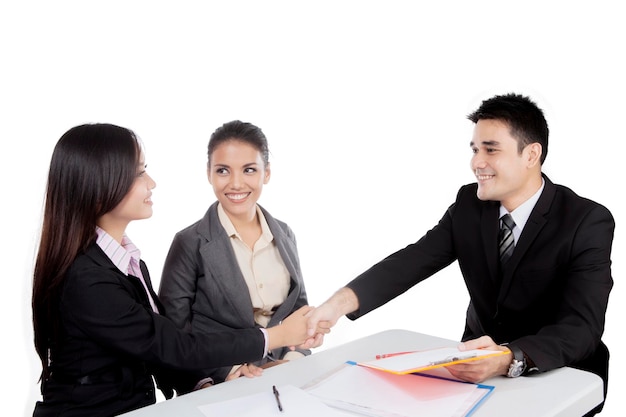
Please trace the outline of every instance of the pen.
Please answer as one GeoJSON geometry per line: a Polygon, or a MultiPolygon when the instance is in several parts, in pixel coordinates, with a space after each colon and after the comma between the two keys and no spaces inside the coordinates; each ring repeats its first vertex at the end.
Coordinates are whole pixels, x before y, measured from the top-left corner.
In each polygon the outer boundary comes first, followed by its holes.
{"type": "Polygon", "coordinates": [[[279,411],[283,412],[283,408],[282,405],[280,401],[279,395],[280,395],[275,385],[273,387],[273,391],[277,404],[279,411]]]}
{"type": "Polygon", "coordinates": [[[414,353],[417,351],[407,351],[403,352],[398,352],[392,353],[380,354],[376,355],[376,359],[381,359],[407,354],[414,353]]]}
{"type": "Polygon", "coordinates": [[[447,363],[459,361],[476,357],[478,355],[474,354],[468,354],[470,355],[461,356],[463,355],[458,356],[454,356],[448,357],[442,360],[434,361],[429,364],[430,366],[446,364],[447,363]]]}

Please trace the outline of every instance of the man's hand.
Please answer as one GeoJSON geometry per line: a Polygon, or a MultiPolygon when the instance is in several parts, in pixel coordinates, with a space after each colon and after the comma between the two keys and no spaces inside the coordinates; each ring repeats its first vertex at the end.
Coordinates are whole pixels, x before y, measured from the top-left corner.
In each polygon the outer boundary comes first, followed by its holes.
{"type": "Polygon", "coordinates": [[[308,320],[307,326],[308,328],[308,339],[299,347],[306,349],[316,347],[322,344],[323,340],[323,335],[318,330],[319,328],[328,329],[328,333],[338,320],[342,316],[358,309],[359,305],[357,296],[351,289],[344,287],[339,290],[324,303],[307,314],[308,320]]]}
{"type": "MultiPolygon", "coordinates": [[[[512,353],[505,355],[500,355],[449,366],[445,367],[453,376],[462,380],[474,383],[479,383],[494,376],[507,374],[512,358],[512,353]]],[[[489,336],[482,336],[482,337],[464,342],[459,345],[459,351],[479,349],[511,351],[504,346],[497,345],[489,336]]]]}

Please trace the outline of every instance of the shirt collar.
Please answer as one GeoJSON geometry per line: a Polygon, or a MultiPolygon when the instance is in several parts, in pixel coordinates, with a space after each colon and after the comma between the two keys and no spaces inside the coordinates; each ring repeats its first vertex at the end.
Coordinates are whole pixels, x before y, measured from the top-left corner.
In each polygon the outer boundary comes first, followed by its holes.
{"type": "Polygon", "coordinates": [[[138,264],[141,257],[141,252],[124,233],[121,244],[119,243],[110,235],[104,230],[98,226],[96,226],[97,239],[96,242],[117,268],[126,275],[128,275],[129,267],[132,259],[138,264]]]}
{"type": "MultiPolygon", "coordinates": [[[[221,204],[218,204],[217,209],[218,213],[218,217],[228,236],[233,237],[241,238],[235,227],[226,213],[221,204]]],[[[266,219],[262,211],[257,204],[256,209],[257,215],[259,219],[262,231],[260,239],[270,243],[273,239],[273,234],[272,234],[266,219]]]]}
{"type": "MultiPolygon", "coordinates": [[[[514,221],[516,226],[522,231],[525,225],[545,186],[545,181],[542,177],[542,184],[536,193],[514,210],[510,214],[514,221]]],[[[500,205],[500,218],[508,212],[504,206],[500,205]]]]}

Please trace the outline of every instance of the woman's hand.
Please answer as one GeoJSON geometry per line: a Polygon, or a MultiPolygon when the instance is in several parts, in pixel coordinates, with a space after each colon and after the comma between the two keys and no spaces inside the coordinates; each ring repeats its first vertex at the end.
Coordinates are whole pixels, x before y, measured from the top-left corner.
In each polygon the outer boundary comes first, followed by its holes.
{"type": "Polygon", "coordinates": [[[248,378],[252,378],[256,377],[261,376],[263,372],[262,368],[256,366],[252,364],[243,364],[233,372],[232,372],[226,377],[225,381],[229,381],[243,376],[248,378]]]}

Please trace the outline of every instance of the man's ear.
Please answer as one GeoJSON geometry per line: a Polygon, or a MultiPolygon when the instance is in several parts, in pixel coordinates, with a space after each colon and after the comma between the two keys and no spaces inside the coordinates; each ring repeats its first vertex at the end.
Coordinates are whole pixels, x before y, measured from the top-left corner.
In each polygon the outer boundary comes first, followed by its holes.
{"type": "Polygon", "coordinates": [[[540,164],[542,152],[542,148],[541,143],[535,142],[526,146],[525,151],[526,155],[527,165],[530,168],[540,164]]]}

